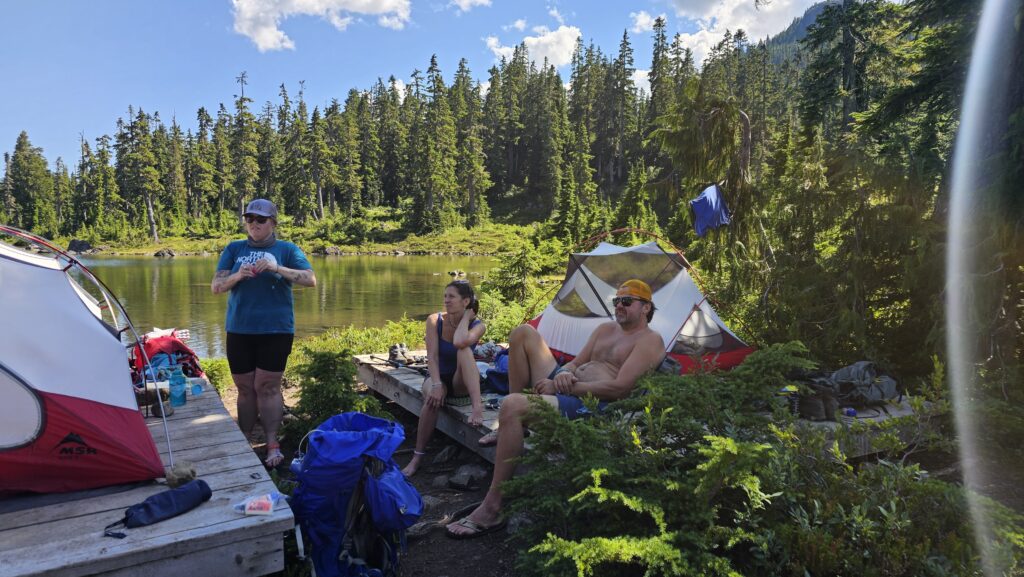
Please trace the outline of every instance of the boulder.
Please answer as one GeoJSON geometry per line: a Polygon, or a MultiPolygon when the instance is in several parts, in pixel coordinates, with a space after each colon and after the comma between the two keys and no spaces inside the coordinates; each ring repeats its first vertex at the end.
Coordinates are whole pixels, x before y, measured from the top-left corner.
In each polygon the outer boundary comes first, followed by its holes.
{"type": "Polygon", "coordinates": [[[163,248],[156,252],[153,256],[160,258],[173,258],[177,255],[172,249],[168,248],[163,248]]]}
{"type": "Polygon", "coordinates": [[[341,249],[335,246],[331,245],[320,248],[315,251],[315,254],[326,256],[338,256],[342,254],[341,249]]]}
{"type": "Polygon", "coordinates": [[[68,252],[84,253],[92,251],[93,249],[92,245],[87,241],[78,239],[74,239],[69,242],[68,248],[68,252]]]}

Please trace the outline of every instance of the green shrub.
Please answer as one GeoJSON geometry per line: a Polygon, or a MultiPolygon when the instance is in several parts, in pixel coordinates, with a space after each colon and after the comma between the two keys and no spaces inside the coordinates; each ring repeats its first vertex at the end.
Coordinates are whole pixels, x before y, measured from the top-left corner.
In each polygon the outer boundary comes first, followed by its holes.
{"type": "Polygon", "coordinates": [[[373,395],[356,390],[356,368],[350,352],[343,349],[339,351],[316,350],[303,346],[303,361],[295,366],[292,373],[300,389],[299,400],[292,409],[293,419],[286,421],[282,429],[283,436],[298,442],[304,435],[328,418],[342,412],[355,411],[384,416],[380,403],[373,395]]]}
{"type": "Polygon", "coordinates": [[[200,360],[200,365],[203,369],[213,387],[220,393],[222,393],[233,386],[233,382],[228,361],[224,358],[205,358],[200,360]]]}
{"type": "MultiPolygon", "coordinates": [[[[521,572],[536,575],[744,575],[748,576],[865,575],[982,575],[964,492],[959,486],[927,478],[917,466],[885,461],[856,468],[821,430],[798,425],[775,393],[787,382],[787,372],[813,367],[800,343],[770,346],[749,356],[744,364],[731,372],[649,377],[640,382],[638,393],[613,405],[610,412],[587,420],[567,421],[544,403],[536,408],[530,452],[523,457],[528,473],[505,484],[508,507],[531,518],[519,533],[527,550],[518,558],[521,572]]],[[[997,522],[991,547],[1010,575],[1022,575],[1018,560],[1024,547],[1020,517],[992,501],[983,501],[997,522]]]]}

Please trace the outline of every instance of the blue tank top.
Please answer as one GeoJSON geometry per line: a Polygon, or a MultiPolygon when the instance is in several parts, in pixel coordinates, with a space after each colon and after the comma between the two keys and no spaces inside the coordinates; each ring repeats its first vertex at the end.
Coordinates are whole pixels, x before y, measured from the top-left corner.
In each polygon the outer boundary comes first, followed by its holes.
{"type": "MultiPolygon", "coordinates": [[[[443,315],[439,313],[437,325],[437,333],[439,344],[438,354],[439,360],[439,373],[443,375],[453,375],[457,369],[457,355],[458,349],[453,343],[442,338],[443,324],[443,315]]],[[[470,325],[470,329],[481,323],[480,319],[474,319],[470,325]]],[[[475,351],[476,343],[470,347],[475,351]]]]}

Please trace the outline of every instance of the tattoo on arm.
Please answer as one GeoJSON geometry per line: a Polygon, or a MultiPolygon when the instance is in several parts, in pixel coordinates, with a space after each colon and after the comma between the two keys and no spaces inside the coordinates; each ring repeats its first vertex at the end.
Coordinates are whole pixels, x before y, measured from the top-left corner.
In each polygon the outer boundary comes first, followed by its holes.
{"type": "Polygon", "coordinates": [[[213,281],[213,287],[215,292],[220,292],[223,290],[223,286],[226,280],[230,275],[232,271],[226,270],[219,270],[215,273],[215,277],[213,281]]]}

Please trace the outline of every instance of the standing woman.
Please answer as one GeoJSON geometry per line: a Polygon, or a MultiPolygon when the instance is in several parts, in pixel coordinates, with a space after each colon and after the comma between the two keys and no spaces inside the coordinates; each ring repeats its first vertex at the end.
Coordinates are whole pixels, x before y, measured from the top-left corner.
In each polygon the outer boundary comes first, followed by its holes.
{"type": "Polygon", "coordinates": [[[429,375],[424,381],[422,390],[424,401],[418,424],[417,439],[412,459],[402,472],[407,476],[415,475],[435,427],[439,409],[443,406],[447,395],[470,395],[473,410],[468,422],[476,427],[483,423],[483,407],[480,390],[480,374],[475,362],[473,351],[487,328],[476,316],[478,303],[470,283],[457,279],[446,286],[444,294],[444,311],[429,316],[426,322],[426,339],[429,375]]]}
{"type": "Polygon", "coordinates": [[[277,240],[275,233],[278,210],[270,200],[256,199],[249,203],[243,215],[248,239],[231,242],[222,252],[211,287],[214,294],[230,292],[226,318],[226,349],[232,377],[238,391],[237,408],[239,428],[248,438],[258,417],[265,432],[267,453],[265,463],[269,467],[276,467],[284,459],[277,436],[284,410],[281,382],[294,337],[293,284],[315,288],[316,279],[310,264],[301,250],[293,243],[277,240]]]}

